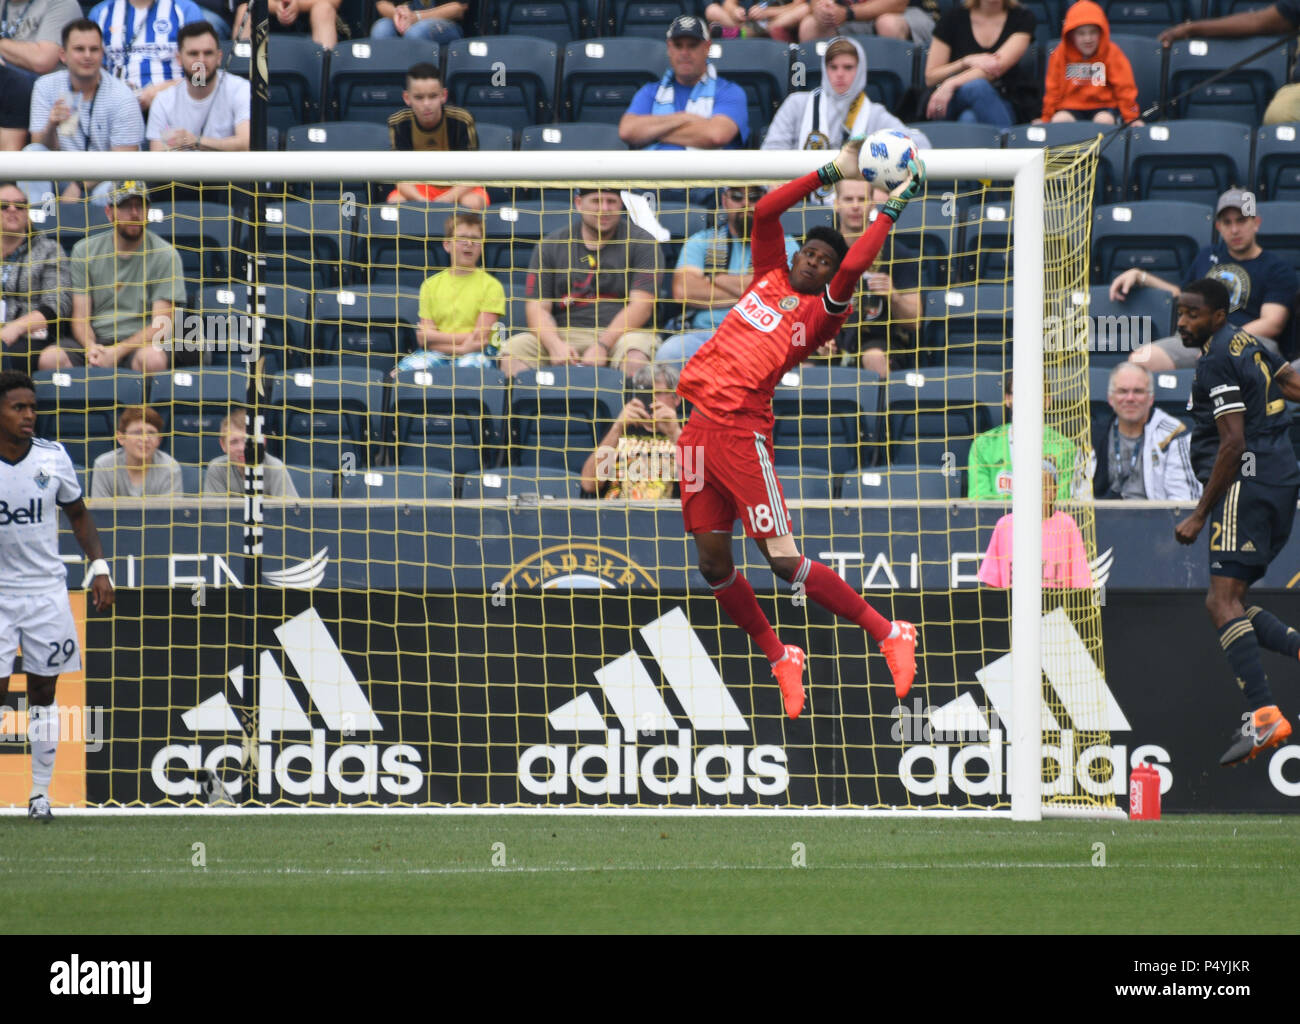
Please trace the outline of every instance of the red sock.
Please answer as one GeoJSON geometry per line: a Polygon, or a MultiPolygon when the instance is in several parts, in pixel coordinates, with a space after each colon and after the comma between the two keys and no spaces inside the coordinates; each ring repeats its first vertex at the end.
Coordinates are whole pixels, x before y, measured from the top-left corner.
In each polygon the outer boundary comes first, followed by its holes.
{"type": "Polygon", "coordinates": [[[837,574],[822,564],[805,557],[791,582],[803,583],[807,596],[824,608],[840,617],[856,623],[862,628],[877,642],[886,638],[891,630],[891,622],[878,613],[837,574]]]}
{"type": "Polygon", "coordinates": [[[771,662],[779,661],[785,655],[785,649],[760,608],[753,590],[745,577],[734,569],[726,581],[711,586],[713,594],[729,617],[752,638],[771,662]]]}

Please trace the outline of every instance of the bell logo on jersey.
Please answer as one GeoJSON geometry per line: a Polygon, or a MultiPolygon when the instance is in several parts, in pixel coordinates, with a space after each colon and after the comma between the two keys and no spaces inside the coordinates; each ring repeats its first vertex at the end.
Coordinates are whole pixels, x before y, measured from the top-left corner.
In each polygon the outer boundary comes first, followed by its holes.
{"type": "Polygon", "coordinates": [[[783,314],[764,304],[753,291],[746,293],[734,308],[748,323],[764,333],[771,333],[779,326],[783,318],[783,314]]]}
{"type": "Polygon", "coordinates": [[[7,501],[0,500],[0,526],[17,525],[31,525],[43,522],[43,499],[33,497],[27,505],[12,509],[7,501]]]}

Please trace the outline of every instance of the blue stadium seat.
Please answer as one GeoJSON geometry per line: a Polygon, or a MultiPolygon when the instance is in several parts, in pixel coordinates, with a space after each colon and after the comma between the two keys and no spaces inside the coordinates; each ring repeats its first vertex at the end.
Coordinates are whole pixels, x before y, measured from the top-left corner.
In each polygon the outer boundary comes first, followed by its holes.
{"type": "Polygon", "coordinates": [[[623,150],[627,148],[619,136],[617,127],[609,123],[595,122],[530,126],[523,130],[519,147],[520,151],[575,150],[623,150]]]}
{"type": "Polygon", "coordinates": [[[313,500],[336,498],[339,473],[332,471],[312,468],[290,464],[286,466],[286,470],[292,481],[296,492],[299,498],[313,500]]]}
{"type": "Polygon", "coordinates": [[[420,467],[468,474],[497,464],[503,442],[507,393],[505,377],[498,370],[444,367],[400,372],[389,391],[385,422],[388,439],[396,444],[398,467],[420,467]]]}
{"type": "Polygon", "coordinates": [[[1003,143],[999,130],[992,126],[975,123],[942,121],[935,121],[908,125],[909,129],[923,132],[935,149],[993,149],[1002,148],[1003,143]]]}
{"type": "Polygon", "coordinates": [[[38,414],[36,428],[36,436],[62,443],[76,466],[89,469],[98,456],[117,447],[115,436],[118,416],[123,408],[143,405],[146,393],[144,376],[134,371],[103,367],[81,367],[51,372],[45,371],[34,374],[38,414]]]}
{"type": "Polygon", "coordinates": [[[437,44],[429,41],[398,37],[389,39],[360,39],[341,43],[330,52],[327,94],[329,107],[335,119],[343,121],[367,121],[384,125],[388,117],[404,107],[405,74],[408,68],[422,61],[441,67],[441,57],[437,44]]]}
{"type": "MultiPolygon", "coordinates": [[[[283,132],[293,125],[319,121],[323,114],[323,85],[328,53],[308,37],[278,33],[268,49],[269,106],[267,122],[283,132]]],[[[251,43],[227,41],[221,45],[225,59],[223,66],[232,74],[247,79],[251,55],[251,43]]]]}
{"type": "MultiPolygon", "coordinates": [[[[1225,120],[1252,126],[1260,124],[1265,109],[1280,85],[1287,83],[1289,66],[1287,48],[1279,46],[1243,67],[1194,92],[1176,104],[1170,114],[1175,117],[1225,120]]],[[[1200,82],[1244,60],[1260,50],[1269,41],[1259,38],[1240,39],[1194,39],[1175,42],[1169,47],[1167,82],[1168,95],[1172,98],[1196,87],[1200,82]]]]}
{"type": "Polygon", "coordinates": [[[402,203],[397,205],[378,205],[361,209],[358,223],[360,263],[364,266],[369,287],[394,286],[417,290],[428,277],[449,265],[449,257],[443,246],[446,220],[454,208],[449,204],[402,203]]]}
{"type": "MultiPolygon", "coordinates": [[[[263,331],[260,354],[266,358],[268,372],[274,372],[296,359],[304,358],[308,349],[307,341],[309,294],[306,290],[272,285],[263,286],[263,331]]],[[[244,339],[252,340],[252,329],[248,311],[248,286],[243,284],[225,284],[203,289],[193,310],[208,324],[208,340],[219,338],[223,320],[227,339],[227,353],[213,352],[213,362],[242,366],[242,355],[247,351],[239,342],[244,339]]]]}
{"type": "Polygon", "coordinates": [[[666,69],[666,53],[662,48],[649,46],[644,39],[624,38],[604,38],[568,44],[565,48],[559,90],[560,117],[569,122],[596,122],[617,125],[637,92],[643,85],[657,81],[666,69]]]}
{"type": "Polygon", "coordinates": [[[301,288],[336,288],[353,275],[354,247],[359,215],[364,208],[362,203],[313,202],[296,198],[267,203],[264,229],[266,241],[266,277],[271,282],[301,288]]]}
{"type": "Polygon", "coordinates": [[[476,120],[476,132],[480,151],[514,151],[517,133],[515,127],[508,125],[476,120]]]}
{"type": "MultiPolygon", "coordinates": [[[[559,52],[555,42],[524,36],[487,36],[453,41],[447,45],[446,82],[451,102],[469,110],[477,119],[507,126],[517,131],[530,124],[546,123],[552,120],[554,105],[553,91],[556,78],[559,52]],[[509,69],[502,81],[501,68],[509,69]]],[[[480,148],[486,148],[480,138],[480,148]]]]}
{"type": "Polygon", "coordinates": [[[1123,303],[1109,299],[1109,284],[1095,284],[1089,288],[1089,361],[1092,366],[1107,366],[1127,359],[1131,351],[1143,345],[1173,334],[1174,297],[1163,289],[1148,287],[1134,289],[1123,303]]]}
{"type": "Polygon", "coordinates": [[[1260,9],[1272,6],[1271,0],[1206,0],[1206,12],[1204,16],[1208,18],[1216,18],[1225,16],[1229,14],[1260,9]]]}
{"type": "Polygon", "coordinates": [[[565,469],[548,466],[513,466],[467,475],[462,482],[461,497],[465,500],[504,499],[527,495],[556,499],[575,498],[580,496],[579,478],[565,469]]]}
{"type": "Polygon", "coordinates": [[[381,372],[354,365],[345,365],[290,372],[274,380],[271,405],[275,411],[272,431],[282,438],[283,459],[288,464],[320,471],[361,470],[368,467],[381,438],[385,379],[381,372]]]}
{"type": "Polygon", "coordinates": [[[842,478],[839,498],[844,501],[878,501],[901,502],[961,499],[964,495],[965,463],[959,467],[932,465],[923,466],[904,464],[851,473],[842,478]]]}
{"type": "Polygon", "coordinates": [[[542,238],[555,232],[568,229],[576,223],[571,196],[557,191],[555,203],[542,200],[515,203],[511,205],[495,204],[486,211],[484,219],[485,237],[484,266],[491,271],[526,271],[536,245],[542,238]]]}
{"type": "Polygon", "coordinates": [[[1165,66],[1169,51],[1152,35],[1111,32],[1111,44],[1118,46],[1129,60],[1138,90],[1138,103],[1140,111],[1145,111],[1162,100],[1164,96],[1162,90],[1165,83],[1165,66]]]}
{"type": "MultiPolygon", "coordinates": [[[[389,132],[386,124],[355,121],[339,121],[308,125],[300,125],[289,128],[285,136],[284,147],[287,152],[317,152],[323,155],[335,151],[387,152],[390,148],[389,132]]],[[[385,198],[390,186],[365,180],[334,179],[292,183],[293,192],[314,201],[338,202],[341,196],[351,195],[353,203],[367,203],[376,198],[385,198]]]]}
{"type": "Polygon", "coordinates": [[[385,375],[394,370],[401,356],[416,349],[416,328],[419,322],[419,297],[417,291],[401,292],[380,288],[375,290],[345,289],[315,292],[313,308],[313,340],[310,364],[319,367],[337,363],[344,366],[362,366],[385,375]]]}
{"type": "Polygon", "coordinates": [[[1260,127],[1256,135],[1253,180],[1260,199],[1272,201],[1300,201],[1300,123],[1287,123],[1260,127]]]}
{"type": "Polygon", "coordinates": [[[1249,157],[1252,129],[1244,125],[1224,121],[1180,120],[1129,129],[1128,158],[1128,196],[1135,199],[1180,201],[1213,204],[1226,188],[1248,181],[1249,157]]]}
{"type": "Polygon", "coordinates": [[[505,35],[524,35],[549,40],[562,47],[568,42],[597,34],[599,0],[495,0],[493,31],[505,35]]]}
{"type": "Polygon", "coordinates": [[[1063,21],[1064,0],[1021,0],[1021,4],[1035,15],[1035,30],[1033,42],[1041,46],[1050,40],[1059,37],[1063,21]]]}
{"type": "MultiPolygon", "coordinates": [[[[914,43],[885,37],[860,35],[853,38],[863,46],[868,68],[867,94],[870,99],[895,113],[903,94],[916,83],[918,72],[918,49],[914,43]]],[[[822,62],[829,40],[823,39],[799,44],[793,48],[792,71],[796,74],[791,88],[798,91],[815,89],[821,85],[822,62]],[[800,72],[804,84],[800,84],[800,72]]],[[[928,127],[920,126],[922,131],[928,131],[928,127]]]]}
{"type": "Polygon", "coordinates": [[[892,374],[886,383],[886,410],[891,465],[924,465],[945,466],[956,472],[966,469],[971,444],[977,435],[998,425],[1002,418],[1003,377],[1001,372],[984,372],[951,365],[945,369],[892,374]]]}
{"type": "Polygon", "coordinates": [[[1258,245],[1287,261],[1294,268],[1300,271],[1300,202],[1261,202],[1257,204],[1259,220],[1258,245]]]}
{"type": "Polygon", "coordinates": [[[207,285],[230,280],[233,268],[231,264],[231,219],[229,209],[197,202],[150,202],[148,211],[149,229],[177,248],[181,261],[189,295],[196,295],[207,285]]]}
{"type": "MultiPolygon", "coordinates": [[[[700,13],[693,0],[606,0],[605,13],[609,35],[617,36],[631,36],[665,41],[667,29],[673,20],[680,15],[700,13]]],[[[665,46],[657,50],[667,67],[665,46]]]]}
{"type": "Polygon", "coordinates": [[[181,463],[205,465],[222,453],[219,442],[221,421],[232,409],[245,407],[247,398],[247,375],[238,369],[210,369],[178,370],[153,376],[150,384],[148,401],[161,415],[170,434],[170,450],[173,457],[181,463]]]}
{"type": "Polygon", "coordinates": [[[805,202],[792,207],[783,213],[780,218],[783,230],[798,241],[802,239],[810,229],[816,226],[835,227],[834,209],[825,204],[805,202]]]}
{"type": "Polygon", "coordinates": [[[1100,0],[1113,32],[1155,36],[1165,28],[1182,22],[1197,15],[1189,13],[1185,0],[1100,0]]]}
{"type": "Polygon", "coordinates": [[[341,500],[380,501],[453,500],[456,496],[456,478],[454,474],[434,469],[383,468],[341,475],[339,481],[339,496],[341,500]]]}
{"type": "Polygon", "coordinates": [[[787,373],[776,389],[771,403],[775,420],[773,439],[776,463],[800,465],[806,473],[839,474],[861,465],[872,465],[880,456],[883,445],[883,426],[879,413],[883,384],[873,372],[846,367],[832,367],[803,365],[787,373]]]}
{"type": "Polygon", "coordinates": [[[785,501],[826,500],[831,499],[834,481],[831,477],[805,466],[776,464],[772,469],[781,485],[785,501]]]}
{"type": "MultiPolygon", "coordinates": [[[[681,204],[661,204],[655,214],[660,224],[669,231],[671,236],[668,242],[664,243],[664,260],[662,265],[669,271],[675,268],[677,259],[681,246],[688,237],[708,227],[710,214],[700,208],[681,204]]],[[[671,279],[671,273],[663,275],[666,279],[671,279]]],[[[665,285],[670,285],[670,281],[665,281],[665,285]]]]}
{"type": "Polygon", "coordinates": [[[769,124],[778,107],[790,91],[790,52],[787,45],[768,39],[736,39],[713,42],[710,51],[710,62],[716,69],[719,76],[733,82],[745,91],[748,103],[749,145],[755,147],[761,130],[769,124]]]}
{"type": "Polygon", "coordinates": [[[1211,241],[1212,207],[1194,203],[1149,201],[1104,206],[1095,210],[1093,223],[1092,280],[1093,284],[1108,284],[1120,273],[1130,267],[1136,267],[1171,281],[1184,281],[1197,252],[1211,241]]]}
{"type": "Polygon", "coordinates": [[[1000,370],[1009,357],[1012,334],[1012,288],[1001,285],[986,284],[961,286],[923,292],[921,339],[923,354],[929,352],[940,361],[952,364],[987,360],[993,368],[1000,370]]]}
{"type": "Polygon", "coordinates": [[[624,377],[618,370],[585,366],[557,366],[522,372],[515,377],[510,395],[513,464],[524,466],[551,466],[577,473],[624,405],[624,377]]]}
{"type": "Polygon", "coordinates": [[[985,282],[992,283],[1007,280],[1011,261],[1013,220],[1011,203],[992,201],[967,208],[961,228],[960,259],[956,268],[960,281],[975,283],[985,282]]]}
{"type": "Polygon", "coordinates": [[[1123,129],[1086,122],[1017,125],[1002,131],[1004,148],[1015,149],[1068,145],[1086,141],[1113,131],[1119,131],[1119,137],[1104,140],[1099,160],[1094,201],[1099,204],[1122,198],[1127,137],[1123,129]]]}
{"type": "Polygon", "coordinates": [[[202,485],[205,467],[193,464],[181,463],[182,493],[186,496],[202,496],[202,485]]]}
{"type": "Polygon", "coordinates": [[[961,223],[963,207],[961,202],[938,198],[910,202],[891,233],[920,256],[920,282],[923,287],[945,287],[958,281],[956,272],[962,260],[950,258],[961,250],[961,223]]]}

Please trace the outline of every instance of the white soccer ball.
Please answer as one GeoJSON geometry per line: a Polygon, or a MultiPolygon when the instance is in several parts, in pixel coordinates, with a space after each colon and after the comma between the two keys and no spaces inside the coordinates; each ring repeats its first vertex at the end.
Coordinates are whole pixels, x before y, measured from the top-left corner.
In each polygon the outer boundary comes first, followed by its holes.
{"type": "Polygon", "coordinates": [[[897,130],[886,129],[872,133],[864,141],[859,154],[859,166],[865,180],[869,185],[891,191],[907,179],[908,173],[907,165],[909,161],[920,161],[915,144],[907,134],[897,130]]]}

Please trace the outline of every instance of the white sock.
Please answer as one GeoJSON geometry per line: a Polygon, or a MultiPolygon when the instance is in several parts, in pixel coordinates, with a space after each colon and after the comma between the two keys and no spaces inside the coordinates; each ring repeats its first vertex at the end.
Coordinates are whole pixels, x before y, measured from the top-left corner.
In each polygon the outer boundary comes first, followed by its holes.
{"type": "Polygon", "coordinates": [[[891,629],[886,639],[890,639],[897,638],[901,633],[900,627],[897,621],[893,621],[891,624],[891,629]]]}
{"type": "Polygon", "coordinates": [[[31,797],[41,796],[48,797],[53,771],[59,735],[59,719],[57,705],[28,705],[29,726],[28,734],[32,755],[32,772],[33,784],[31,797]]]}

